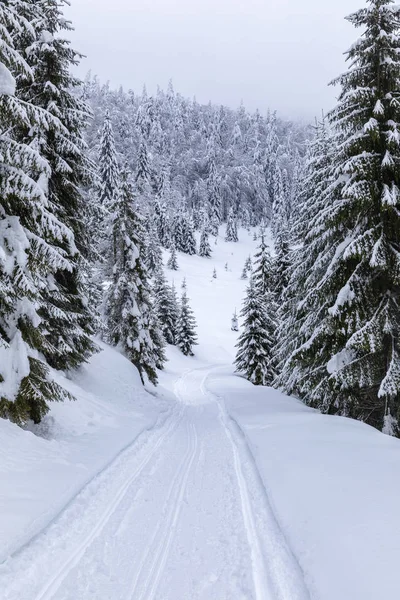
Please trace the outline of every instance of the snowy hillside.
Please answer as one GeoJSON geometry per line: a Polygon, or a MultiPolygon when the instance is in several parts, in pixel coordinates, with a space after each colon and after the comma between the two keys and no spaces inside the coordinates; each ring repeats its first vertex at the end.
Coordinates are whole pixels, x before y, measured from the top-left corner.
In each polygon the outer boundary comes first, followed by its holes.
{"type": "Polygon", "coordinates": [[[244,261],[256,246],[252,236],[242,230],[239,244],[226,243],[221,235],[210,259],[178,254],[179,272],[166,272],[177,287],[186,277],[188,293],[198,324],[199,344],[192,359],[185,357],[175,348],[169,346],[167,367],[161,374],[157,398],[142,390],[137,372],[121,355],[107,347],[65,385],[77,398],[77,402],[52,405],[51,413],[40,427],[41,438],[0,420],[2,441],[0,513],[1,551],[0,586],[5,600],[117,598],[188,600],[197,599],[368,600],[394,597],[400,520],[397,508],[400,486],[394,475],[400,468],[400,442],[360,423],[343,418],[323,416],[273,389],[256,387],[234,374],[232,364],[237,334],[230,330],[231,313],[240,306],[246,284],[240,277],[244,261]]]}
{"type": "Polygon", "coordinates": [[[1,452],[0,457],[0,562],[27,542],[52,520],[76,494],[79,490],[109,463],[143,431],[164,418],[165,406],[143,390],[137,371],[125,358],[108,346],[102,345],[102,352],[92,358],[90,364],[79,371],[71,382],[57,374],[57,379],[75,396],[76,402],[51,404],[51,413],[40,425],[33,428],[33,433],[23,430],[8,421],[0,419],[1,452]]]}

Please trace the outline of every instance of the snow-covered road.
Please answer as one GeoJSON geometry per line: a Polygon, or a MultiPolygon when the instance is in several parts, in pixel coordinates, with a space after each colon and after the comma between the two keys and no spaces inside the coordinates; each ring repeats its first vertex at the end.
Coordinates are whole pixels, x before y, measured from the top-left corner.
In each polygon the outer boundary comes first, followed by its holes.
{"type": "Polygon", "coordinates": [[[208,367],[186,372],[175,384],[176,405],[157,427],[143,434],[104,471],[87,485],[58,518],[47,529],[0,568],[1,600],[207,600],[305,600],[309,598],[301,571],[278,526],[253,459],[242,434],[226,412],[223,401],[207,391],[207,379],[212,369],[208,367]]]}

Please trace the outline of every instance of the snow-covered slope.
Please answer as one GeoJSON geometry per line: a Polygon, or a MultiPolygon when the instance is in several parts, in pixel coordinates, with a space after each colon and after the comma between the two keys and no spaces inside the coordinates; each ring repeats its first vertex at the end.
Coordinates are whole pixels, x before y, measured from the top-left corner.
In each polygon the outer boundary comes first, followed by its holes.
{"type": "Polygon", "coordinates": [[[153,426],[167,408],[143,390],[137,370],[120,354],[106,345],[102,345],[102,352],[93,357],[89,365],[81,369],[71,381],[57,375],[57,380],[75,396],[76,402],[52,404],[51,411],[35,432],[25,431],[5,420],[0,419],[0,564],[5,557],[19,548],[45,527],[91,478],[104,468],[118,453],[132,442],[145,429],[153,426]]]}

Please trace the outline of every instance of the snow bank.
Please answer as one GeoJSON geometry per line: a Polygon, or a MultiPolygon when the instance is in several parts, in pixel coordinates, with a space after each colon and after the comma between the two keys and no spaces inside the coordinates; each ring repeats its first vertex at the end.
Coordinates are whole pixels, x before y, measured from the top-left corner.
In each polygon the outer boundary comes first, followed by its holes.
{"type": "Polygon", "coordinates": [[[371,600],[396,598],[398,586],[397,576],[400,532],[399,500],[400,496],[400,441],[382,434],[376,430],[359,422],[339,417],[324,416],[297,401],[269,388],[256,388],[244,380],[232,375],[232,371],[219,369],[207,381],[207,388],[215,394],[224,398],[228,410],[246,437],[276,516],[292,549],[302,568],[311,597],[320,600],[371,600]]]}
{"type": "Polygon", "coordinates": [[[59,513],[81,488],[110,462],[144,430],[152,427],[163,408],[161,402],[155,403],[154,398],[143,390],[138,372],[124,357],[110,347],[102,345],[103,351],[92,358],[90,364],[83,368],[70,381],[57,374],[56,379],[75,396],[78,401],[51,405],[51,412],[35,431],[25,431],[5,420],[0,420],[0,562],[28,541],[41,530],[59,513]]]}

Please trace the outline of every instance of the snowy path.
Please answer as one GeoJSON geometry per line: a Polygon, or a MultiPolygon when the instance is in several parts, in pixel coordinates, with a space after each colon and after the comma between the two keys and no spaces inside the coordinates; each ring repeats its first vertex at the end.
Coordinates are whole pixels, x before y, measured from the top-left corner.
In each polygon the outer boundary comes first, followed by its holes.
{"type": "Polygon", "coordinates": [[[245,600],[309,600],[301,572],[278,527],[250,452],[239,429],[226,412],[223,401],[207,392],[207,380],[212,368],[187,371],[177,382],[174,390],[178,401],[170,416],[154,430],[145,433],[104,471],[84,488],[56,521],[26,547],[0,567],[0,585],[2,600],[245,600]]]}

